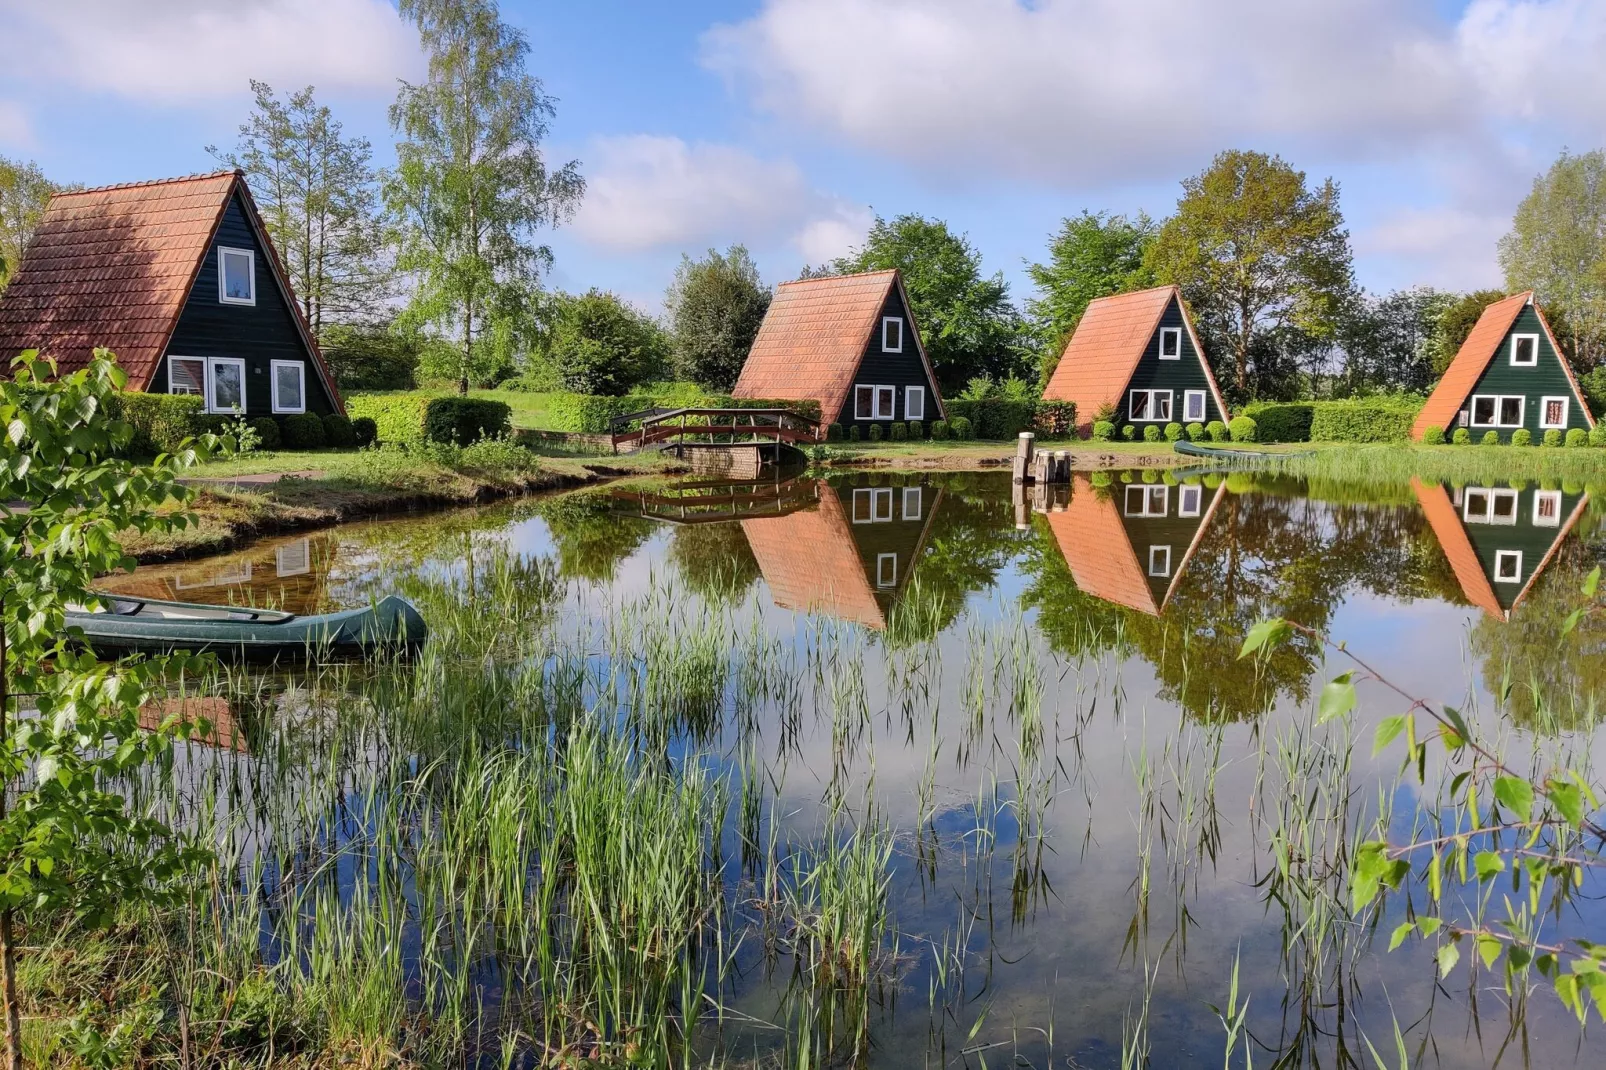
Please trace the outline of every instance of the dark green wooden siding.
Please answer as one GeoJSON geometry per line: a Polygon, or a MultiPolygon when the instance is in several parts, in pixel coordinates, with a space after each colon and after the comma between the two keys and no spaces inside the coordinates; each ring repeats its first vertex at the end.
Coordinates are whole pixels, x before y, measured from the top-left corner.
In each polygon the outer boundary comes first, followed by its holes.
{"type": "Polygon", "coordinates": [[[849,521],[849,528],[866,578],[884,615],[890,614],[898,594],[907,584],[917,563],[916,557],[927,529],[936,515],[941,496],[940,488],[922,484],[916,479],[862,477],[840,484],[836,488],[849,521]],[[853,519],[864,511],[862,507],[856,510],[855,495],[872,495],[878,490],[891,492],[892,517],[890,521],[859,522],[853,519]],[[883,585],[878,582],[881,555],[894,555],[896,567],[891,584],[883,585]],[[912,488],[919,489],[919,507],[915,515],[905,515],[905,491],[912,488]]]}
{"type": "MultiPolygon", "coordinates": [[[[1518,493],[1516,523],[1508,525],[1461,521],[1500,605],[1508,611],[1556,541],[1562,537],[1564,526],[1581,498],[1582,494],[1561,492],[1561,503],[1557,526],[1537,526],[1533,521],[1534,502],[1541,488],[1529,488],[1518,493]],[[1517,551],[1521,553],[1520,578],[1512,583],[1496,581],[1496,559],[1499,551],[1517,551]]],[[[1454,497],[1458,515],[1465,518],[1464,496],[1469,486],[1454,497]]]]}
{"type": "Polygon", "coordinates": [[[1209,508],[1214,491],[1203,487],[1195,487],[1199,494],[1199,516],[1183,517],[1180,513],[1182,486],[1169,486],[1166,516],[1147,517],[1127,515],[1126,500],[1127,487],[1147,486],[1134,483],[1115,487],[1116,506],[1120,510],[1123,524],[1140,568],[1147,580],[1156,606],[1162,606],[1167,592],[1174,578],[1184,566],[1184,560],[1209,508]],[[1151,547],[1170,546],[1170,568],[1165,576],[1148,576],[1151,547]]]}
{"type": "MultiPolygon", "coordinates": [[[[1470,422],[1472,399],[1474,395],[1523,395],[1526,399],[1523,425],[1538,443],[1545,431],[1541,428],[1541,399],[1546,396],[1564,396],[1569,398],[1567,429],[1588,427],[1585,405],[1575,392],[1562,365],[1562,358],[1551,343],[1532,304],[1522,310],[1472,392],[1463,403],[1462,410],[1469,414],[1468,429],[1475,439],[1481,438],[1489,428],[1472,426],[1470,422]],[[1539,338],[1538,363],[1533,367],[1512,366],[1510,362],[1511,338],[1513,334],[1537,334],[1539,338]]],[[[1507,441],[1516,428],[1498,429],[1502,439],[1507,441]]]]}
{"type": "MultiPolygon", "coordinates": [[[[298,328],[286,294],[280,290],[264,249],[257,240],[237,194],[228,206],[166,350],[167,355],[242,358],[245,362],[246,411],[250,417],[272,415],[271,360],[291,360],[303,363],[307,411],[324,415],[335,410],[298,328]],[[225,304],[218,300],[218,246],[254,251],[256,303],[252,305],[225,304]]],[[[169,386],[166,355],[149,384],[151,392],[166,392],[169,386]]]]}
{"type": "Polygon", "coordinates": [[[1135,389],[1169,389],[1173,391],[1171,421],[1185,424],[1183,404],[1186,390],[1204,390],[1206,395],[1206,416],[1202,423],[1225,419],[1211,391],[1201,355],[1195,346],[1185,323],[1180,302],[1174,297],[1168,305],[1154,333],[1148,341],[1143,355],[1119,403],[1119,412],[1124,420],[1130,420],[1131,391],[1135,389]],[[1181,360],[1160,360],[1160,330],[1173,327],[1181,329],[1181,360]]]}
{"type": "MultiPolygon", "coordinates": [[[[941,417],[936,384],[927,375],[915,343],[911,319],[895,286],[884,304],[853,380],[854,385],[891,385],[897,388],[894,420],[905,421],[905,393],[908,386],[923,386],[926,391],[924,420],[928,423],[941,417]],[[902,353],[887,353],[882,350],[882,319],[889,316],[902,318],[904,322],[902,353]]],[[[890,420],[855,420],[854,391],[851,387],[847,398],[836,420],[846,428],[857,425],[865,432],[871,424],[882,424],[884,429],[890,420]]]]}

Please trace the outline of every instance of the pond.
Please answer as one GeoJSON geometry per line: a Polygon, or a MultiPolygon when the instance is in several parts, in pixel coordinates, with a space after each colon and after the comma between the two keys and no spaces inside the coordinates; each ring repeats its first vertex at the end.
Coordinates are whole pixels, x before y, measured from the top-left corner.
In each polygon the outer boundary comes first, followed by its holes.
{"type": "MultiPolygon", "coordinates": [[[[1373,909],[1351,909],[1348,865],[1379,819],[1403,837],[1449,805],[1444,769],[1402,778],[1399,748],[1373,755],[1373,728],[1417,697],[1455,705],[1514,766],[1592,768],[1603,753],[1594,710],[1606,694],[1605,626],[1563,627],[1590,569],[1606,558],[1598,507],[1573,486],[1311,486],[1284,478],[1133,472],[1076,473],[1069,487],[1014,488],[1005,473],[870,474],[743,483],[644,483],[273,539],[224,557],[142,568],[105,586],[147,596],[320,611],[402,591],[443,627],[416,659],[379,666],[232,667],[215,748],[190,748],[183,797],[209,798],[223,856],[250,894],[243,939],[301,967],[300,997],[342,1003],[330,1028],[396,1034],[485,1065],[608,1056],[739,1065],[1182,1067],[1374,1065],[1374,1058],[1449,1067],[1602,1065],[1606,1050],[1538,980],[1509,992],[1500,970],[1437,972],[1434,941],[1412,938],[1390,952],[1390,933],[1424,903],[1417,874],[1373,909]],[[1304,640],[1240,659],[1250,628],[1279,615],[1347,643],[1347,654],[1304,640]],[[1317,697],[1354,655],[1388,682],[1361,677],[1355,713],[1317,724],[1317,697]],[[581,903],[608,904],[606,926],[580,918],[581,903]]],[[[1539,911],[1544,939],[1606,933],[1605,885],[1592,870],[1575,894],[1539,911]]]]}

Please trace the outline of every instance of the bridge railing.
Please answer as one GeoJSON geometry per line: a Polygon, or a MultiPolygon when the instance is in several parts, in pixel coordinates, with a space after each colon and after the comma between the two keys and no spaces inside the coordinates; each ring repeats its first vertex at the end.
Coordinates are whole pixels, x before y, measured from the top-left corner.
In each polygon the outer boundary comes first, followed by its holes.
{"type": "Polygon", "coordinates": [[[733,441],[763,439],[792,443],[817,441],[820,433],[819,421],[786,409],[723,408],[687,407],[678,409],[650,410],[616,418],[623,423],[640,419],[639,430],[613,433],[614,448],[627,444],[642,446],[656,442],[693,437],[729,436],[733,441]]]}

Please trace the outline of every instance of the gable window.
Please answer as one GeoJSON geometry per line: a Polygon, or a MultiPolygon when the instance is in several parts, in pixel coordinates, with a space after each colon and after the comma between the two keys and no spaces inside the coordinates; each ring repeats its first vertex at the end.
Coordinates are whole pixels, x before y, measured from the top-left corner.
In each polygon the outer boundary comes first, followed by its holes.
{"type": "Polygon", "coordinates": [[[1151,390],[1134,390],[1129,393],[1130,421],[1135,422],[1168,422],[1171,418],[1172,390],[1151,390]]]}
{"type": "Polygon", "coordinates": [[[168,386],[170,394],[193,395],[205,395],[206,369],[207,362],[204,358],[170,357],[168,364],[168,386]]]}
{"type": "Polygon", "coordinates": [[[897,555],[893,553],[883,553],[877,555],[877,586],[885,588],[895,586],[897,581],[897,555]]]}
{"type": "Polygon", "coordinates": [[[882,351],[892,353],[901,353],[903,348],[903,334],[904,322],[902,318],[896,317],[883,317],[882,322],[882,351]]]}
{"type": "Polygon", "coordinates": [[[304,537],[290,544],[276,548],[275,552],[276,566],[276,575],[281,578],[311,573],[310,542],[304,537]]]}
{"type": "Polygon", "coordinates": [[[1536,491],[1533,506],[1532,521],[1535,526],[1544,527],[1559,527],[1562,502],[1562,491],[1536,491]]]}
{"type": "Polygon", "coordinates": [[[895,386],[869,385],[856,385],[855,390],[855,418],[861,420],[890,420],[894,418],[896,391],[895,386]]]}
{"type": "Polygon", "coordinates": [[[1515,525],[1517,516],[1518,493],[1515,489],[1499,488],[1466,488],[1463,501],[1463,518],[1466,522],[1505,525],[1515,525]]]}
{"type": "Polygon", "coordinates": [[[903,490],[902,499],[902,519],[906,521],[920,519],[922,510],[922,487],[908,487],[903,490]]]}
{"type": "Polygon", "coordinates": [[[1125,490],[1124,505],[1125,515],[1129,517],[1163,517],[1167,515],[1169,500],[1169,487],[1163,484],[1157,485],[1128,485],[1125,490]]]}
{"type": "Polygon", "coordinates": [[[857,488],[853,493],[852,523],[859,524],[889,522],[893,519],[893,497],[891,488],[857,488]]]}
{"type": "Polygon", "coordinates": [[[1184,396],[1184,419],[1188,422],[1201,422],[1205,419],[1206,411],[1206,395],[1204,390],[1187,390],[1184,396]]]}
{"type": "Polygon", "coordinates": [[[1510,362],[1512,366],[1525,367],[1532,367],[1537,365],[1539,338],[1538,334],[1519,334],[1511,336],[1510,362]]]}
{"type": "Polygon", "coordinates": [[[254,270],[254,254],[250,251],[219,246],[218,250],[219,296],[220,303],[247,305],[255,305],[254,270]]]}
{"type": "Polygon", "coordinates": [[[1526,398],[1522,395],[1475,395],[1472,400],[1471,423],[1473,427],[1513,428],[1523,426],[1526,398]]]}
{"type": "Polygon", "coordinates": [[[274,413],[302,413],[306,411],[304,384],[305,365],[299,361],[272,360],[271,364],[272,406],[274,413]]]}
{"type": "Polygon", "coordinates": [[[1179,501],[1178,516],[1183,517],[1197,517],[1201,515],[1202,489],[1197,485],[1184,485],[1179,488],[1179,501]]]}
{"type": "Polygon", "coordinates": [[[1565,396],[1546,396],[1541,399],[1540,429],[1565,429],[1567,425],[1570,405],[1570,399],[1565,396]]]}
{"type": "Polygon", "coordinates": [[[1505,583],[1515,583],[1520,582],[1522,569],[1522,552],[1515,550],[1501,550],[1496,553],[1494,578],[1496,582],[1505,583]]]}
{"type": "Polygon", "coordinates": [[[1181,354],[1181,329],[1174,327],[1161,328],[1160,334],[1159,359],[1166,360],[1180,360],[1181,354]]]}
{"type": "Polygon", "coordinates": [[[1168,577],[1171,572],[1171,548],[1168,544],[1161,546],[1150,546],[1149,551],[1149,561],[1148,574],[1152,577],[1168,577]]]}
{"type": "Polygon", "coordinates": [[[924,387],[912,386],[905,389],[905,420],[924,420],[924,387]]]}

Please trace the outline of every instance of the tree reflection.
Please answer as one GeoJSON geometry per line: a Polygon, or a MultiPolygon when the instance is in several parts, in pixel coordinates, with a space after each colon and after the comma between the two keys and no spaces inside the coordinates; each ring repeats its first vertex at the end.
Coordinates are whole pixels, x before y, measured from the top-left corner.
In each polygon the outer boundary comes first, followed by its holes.
{"type": "Polygon", "coordinates": [[[564,577],[599,582],[611,582],[619,564],[639,549],[652,535],[655,526],[648,520],[621,514],[612,508],[611,499],[604,493],[583,492],[555,497],[539,503],[536,510],[550,530],[557,550],[559,574],[564,577]]]}
{"type": "Polygon", "coordinates": [[[714,604],[735,604],[742,601],[760,575],[759,567],[739,522],[692,524],[675,527],[669,549],[669,558],[687,587],[714,604]]]}

